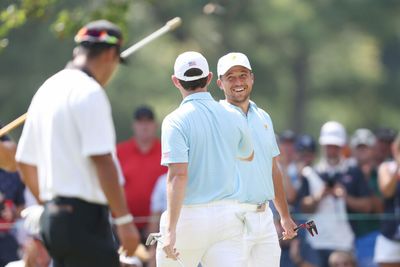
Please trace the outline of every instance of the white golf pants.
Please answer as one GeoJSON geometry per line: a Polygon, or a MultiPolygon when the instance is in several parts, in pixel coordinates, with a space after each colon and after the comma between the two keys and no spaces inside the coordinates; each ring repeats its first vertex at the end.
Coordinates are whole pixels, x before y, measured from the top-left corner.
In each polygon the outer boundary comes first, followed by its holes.
{"type": "MultiPolygon", "coordinates": [[[[243,236],[244,226],[243,221],[237,215],[242,209],[238,203],[234,201],[219,201],[206,204],[183,206],[181,212],[177,226],[176,243],[175,247],[180,254],[179,257],[185,267],[197,267],[200,262],[203,267],[220,267],[224,266],[235,267],[242,267],[246,266],[245,251],[243,236]]],[[[162,238],[158,244],[156,258],[158,267],[182,267],[178,262],[167,258],[162,248],[162,238]]],[[[166,227],[166,211],[162,215],[160,223],[160,233],[165,237],[166,227]]]]}
{"type": "Polygon", "coordinates": [[[254,206],[256,205],[246,204],[241,204],[242,208],[242,217],[245,225],[244,236],[247,264],[248,267],[261,267],[265,266],[272,267],[280,267],[280,260],[281,250],[276,229],[274,224],[272,212],[267,203],[265,211],[259,212],[255,211],[254,206]]]}

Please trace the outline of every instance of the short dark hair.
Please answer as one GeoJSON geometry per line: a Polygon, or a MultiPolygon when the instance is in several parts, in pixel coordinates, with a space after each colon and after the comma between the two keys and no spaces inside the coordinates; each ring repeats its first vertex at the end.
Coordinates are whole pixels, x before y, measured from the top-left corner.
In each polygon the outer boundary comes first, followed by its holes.
{"type": "Polygon", "coordinates": [[[143,105],[139,107],[133,112],[133,116],[134,120],[141,120],[145,119],[150,120],[154,120],[155,118],[154,112],[153,111],[151,107],[146,105],[143,105]]]}
{"type": "Polygon", "coordinates": [[[74,54],[75,57],[78,54],[82,54],[86,55],[89,59],[91,59],[95,58],[105,51],[114,47],[116,48],[116,53],[119,54],[120,52],[120,47],[115,45],[111,45],[103,43],[84,43],[77,46],[77,50],[74,54]]]}
{"type": "MultiPolygon", "coordinates": [[[[197,80],[191,81],[187,81],[179,80],[179,82],[184,89],[188,91],[192,91],[198,88],[204,88],[207,84],[208,76],[197,80]]],[[[201,70],[197,68],[191,68],[184,73],[184,76],[189,77],[198,76],[203,74],[202,70],[201,70]]]]}

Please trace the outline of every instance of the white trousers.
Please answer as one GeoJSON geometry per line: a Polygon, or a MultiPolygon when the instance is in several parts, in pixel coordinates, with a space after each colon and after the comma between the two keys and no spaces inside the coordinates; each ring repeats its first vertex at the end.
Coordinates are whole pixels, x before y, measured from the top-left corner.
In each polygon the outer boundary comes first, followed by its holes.
{"type": "MultiPolygon", "coordinates": [[[[241,210],[240,206],[237,202],[231,201],[220,201],[199,205],[190,205],[182,207],[176,230],[176,248],[180,254],[179,257],[185,267],[197,267],[200,262],[203,267],[220,267],[224,266],[235,267],[242,267],[246,266],[245,251],[243,236],[244,226],[243,222],[237,215],[241,210]]],[[[156,258],[158,267],[182,267],[178,262],[167,258],[162,248],[162,244],[158,243],[157,247],[156,258]]],[[[161,215],[160,228],[160,233],[165,237],[166,229],[166,211],[161,215]]]]}
{"type": "Polygon", "coordinates": [[[271,267],[280,267],[280,262],[281,250],[276,229],[274,224],[272,212],[267,203],[266,211],[260,212],[252,211],[253,208],[247,204],[242,204],[243,211],[242,215],[245,225],[245,231],[244,235],[247,263],[247,267],[262,267],[266,266],[271,267]]]}

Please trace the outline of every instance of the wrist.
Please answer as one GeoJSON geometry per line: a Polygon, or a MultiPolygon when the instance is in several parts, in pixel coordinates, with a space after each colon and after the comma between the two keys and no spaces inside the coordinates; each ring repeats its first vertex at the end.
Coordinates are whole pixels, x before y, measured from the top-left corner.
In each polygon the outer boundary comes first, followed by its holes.
{"type": "Polygon", "coordinates": [[[128,214],[115,218],[113,218],[113,224],[119,226],[131,223],[134,221],[134,217],[130,214],[128,212],[128,214]]]}

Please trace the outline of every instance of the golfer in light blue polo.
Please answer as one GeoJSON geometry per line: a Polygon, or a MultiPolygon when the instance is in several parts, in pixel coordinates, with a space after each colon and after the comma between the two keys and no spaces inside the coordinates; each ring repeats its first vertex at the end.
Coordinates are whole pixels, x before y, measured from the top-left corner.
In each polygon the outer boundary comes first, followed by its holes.
{"type": "Polygon", "coordinates": [[[248,57],[241,53],[229,53],[219,59],[217,68],[218,76],[217,84],[224,92],[226,99],[220,103],[229,111],[234,110],[247,121],[251,134],[254,147],[254,158],[252,162],[239,163],[239,169],[241,181],[241,190],[236,198],[243,204],[243,219],[246,225],[245,238],[247,250],[247,257],[248,266],[254,267],[259,266],[279,266],[281,252],[271,210],[268,205],[268,201],[273,200],[281,218],[281,223],[284,230],[283,235],[285,239],[293,238],[296,234],[293,230],[296,226],[289,213],[285,193],[283,189],[282,174],[278,166],[277,158],[279,151],[276,140],[272,120],[268,113],[263,110],[250,100],[250,95],[254,81],[254,77],[248,57]],[[256,204],[256,209],[251,207],[256,204]]]}
{"type": "Polygon", "coordinates": [[[253,157],[253,150],[250,134],[245,119],[235,111],[226,111],[206,90],[212,78],[207,61],[199,52],[185,52],[177,57],[174,67],[173,83],[182,95],[183,100],[180,106],[166,117],[162,124],[162,164],[167,165],[169,169],[167,180],[167,211],[161,216],[160,229],[162,239],[157,248],[157,266],[163,267],[182,266],[197,266],[201,263],[205,266],[214,267],[227,266],[234,267],[245,266],[245,256],[243,244],[243,236],[244,226],[243,221],[236,215],[240,210],[240,206],[234,197],[240,189],[240,182],[238,178],[237,165],[238,159],[244,161],[251,161],[253,157]]]}

